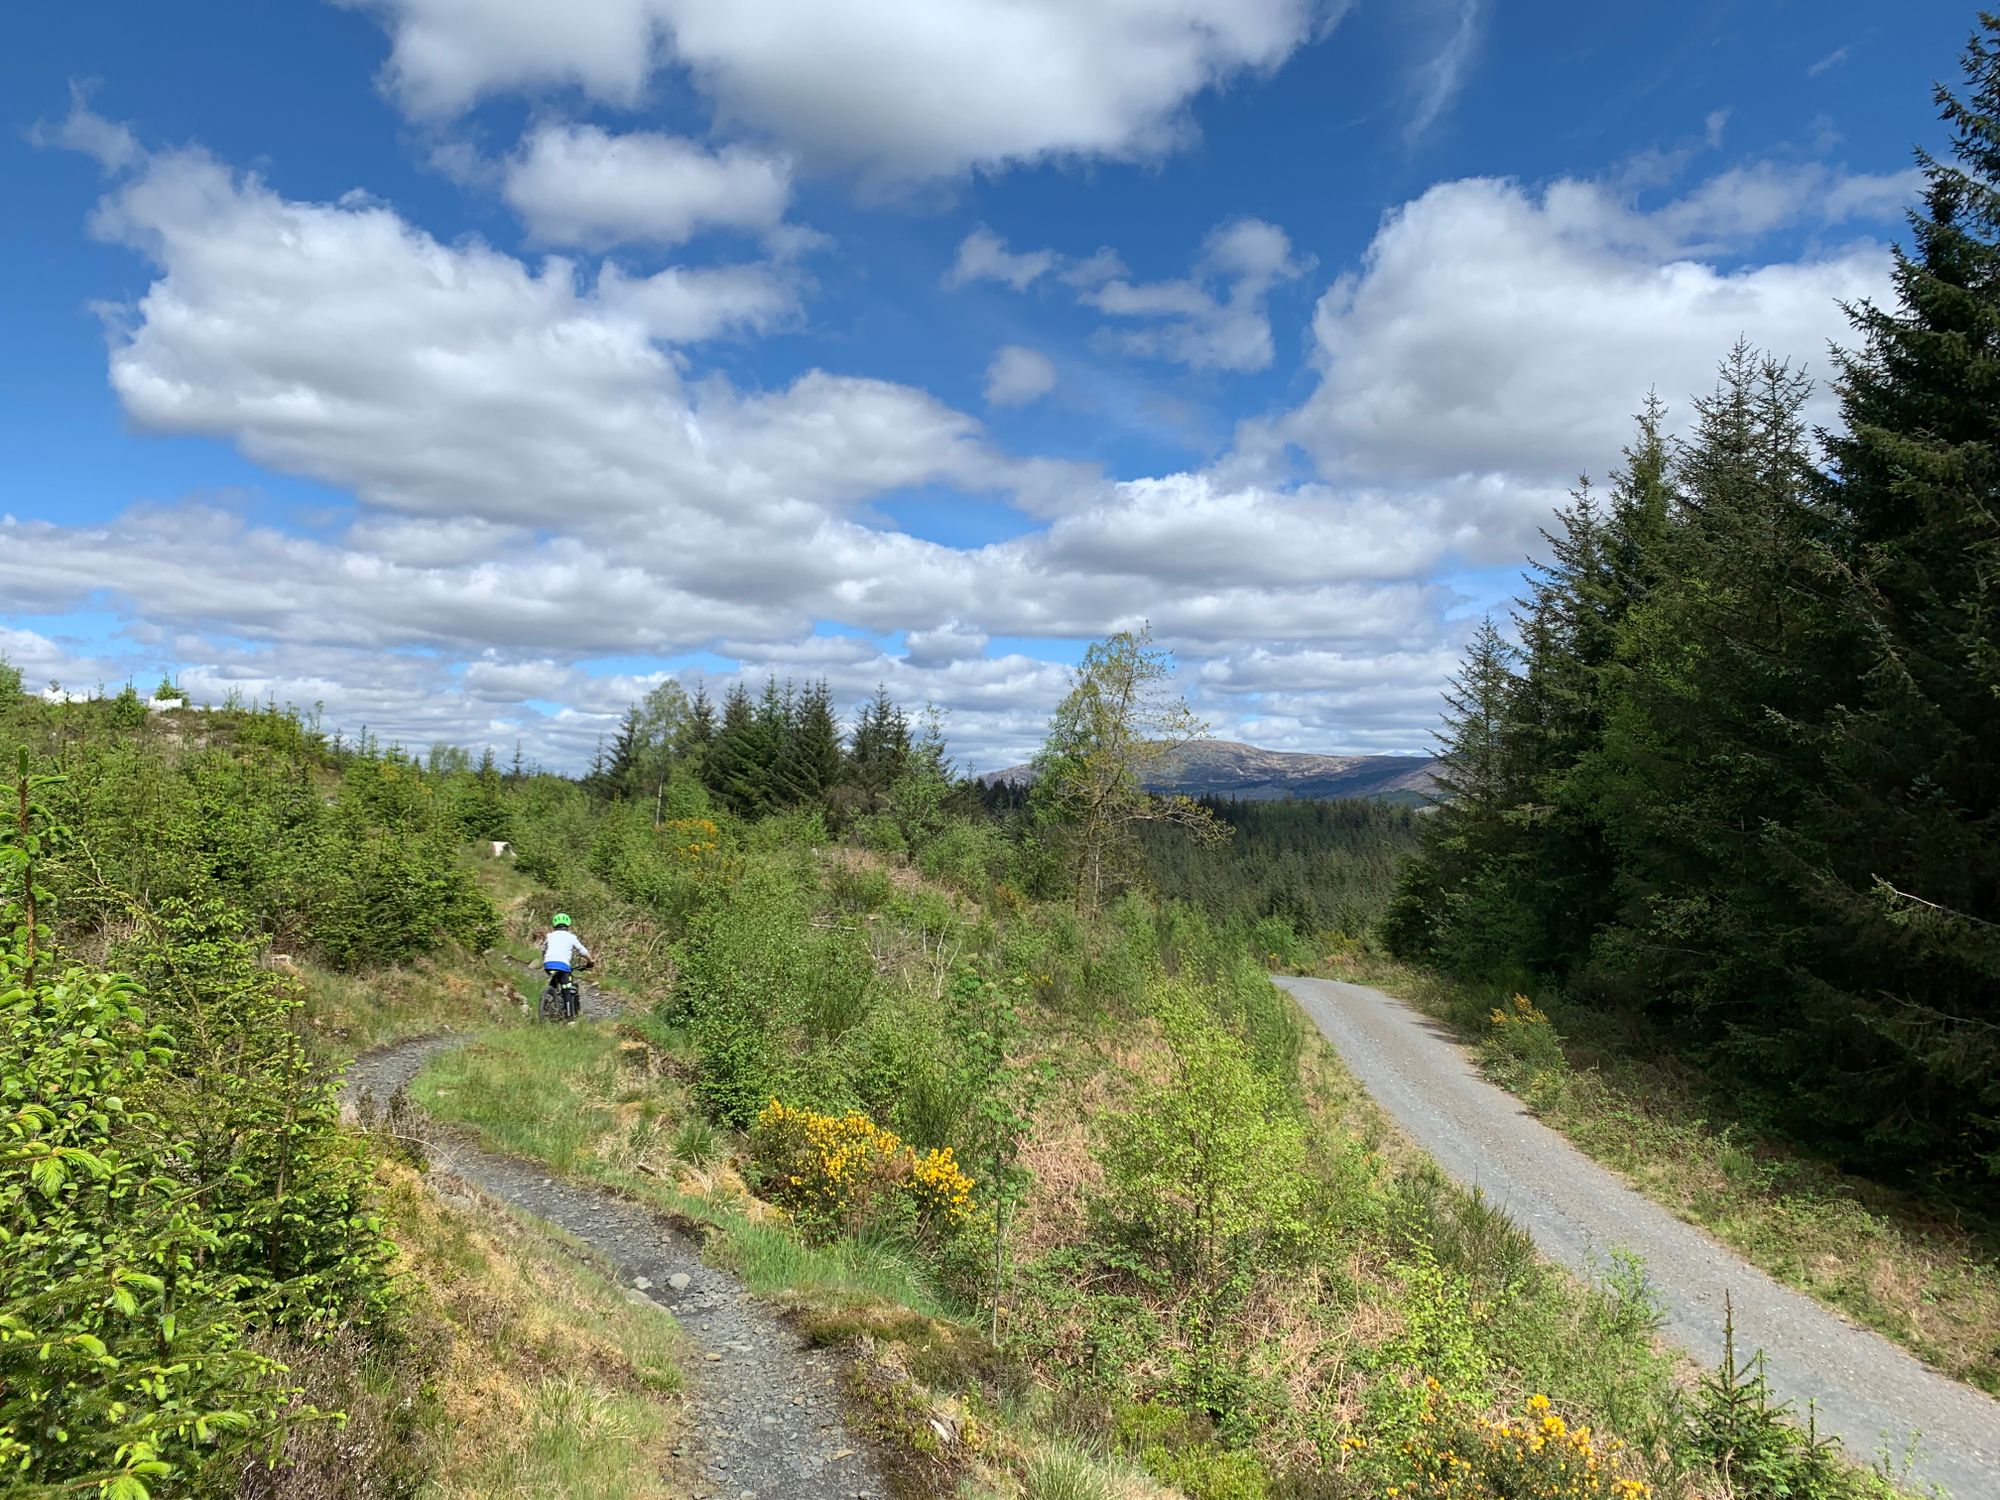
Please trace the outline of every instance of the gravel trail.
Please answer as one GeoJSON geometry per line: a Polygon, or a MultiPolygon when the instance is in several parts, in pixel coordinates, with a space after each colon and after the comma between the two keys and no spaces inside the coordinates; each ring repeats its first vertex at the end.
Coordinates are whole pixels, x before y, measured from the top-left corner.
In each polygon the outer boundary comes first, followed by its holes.
{"type": "MultiPolygon", "coordinates": [[[[456,1178],[581,1240],[612,1264],[629,1291],[673,1313],[699,1356],[686,1373],[694,1420],[690,1437],[705,1485],[688,1500],[877,1500],[890,1492],[872,1457],[845,1428],[838,1357],[808,1348],[799,1335],[753,1300],[734,1277],[700,1262],[697,1242],[652,1211],[602,1189],[553,1177],[541,1166],[485,1152],[448,1133],[427,1131],[424,1138],[432,1173],[456,1178]]],[[[469,1039],[449,1034],[412,1040],[359,1057],[347,1070],[343,1099],[362,1119],[387,1111],[402,1119],[398,1097],[430,1058],[469,1039]]],[[[603,1019],[617,1009],[600,991],[584,986],[585,1019],[603,1019]]]]}
{"type": "Polygon", "coordinates": [[[1803,1293],[1784,1287],[1693,1226],[1644,1197],[1527,1112],[1518,1098],[1484,1079],[1467,1053],[1432,1023],[1380,990],[1350,983],[1283,976],[1276,981],[1294,997],[1385,1112],[1456,1181],[1481,1191],[1531,1234],[1544,1255],[1581,1273],[1602,1270],[1615,1249],[1639,1255],[1666,1309],[1664,1333],[1704,1364],[1715,1364],[1722,1348],[1726,1293],[1733,1304],[1739,1350],[1763,1347],[1771,1388],[1803,1410],[1815,1399],[1819,1429],[1839,1435],[1850,1457],[1871,1459],[1885,1444],[1900,1457],[1912,1433],[1920,1434],[1911,1468],[1916,1477],[1942,1486],[1957,1500],[2000,1500],[2000,1402],[1930,1369],[1890,1341],[1848,1322],[1803,1293]]]}

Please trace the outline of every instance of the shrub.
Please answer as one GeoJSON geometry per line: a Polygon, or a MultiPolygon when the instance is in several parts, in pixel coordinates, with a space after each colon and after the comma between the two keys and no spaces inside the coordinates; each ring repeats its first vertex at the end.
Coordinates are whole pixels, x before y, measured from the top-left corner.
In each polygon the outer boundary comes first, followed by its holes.
{"type": "Polygon", "coordinates": [[[335,1085],[316,1073],[294,1020],[302,1002],[294,979],[258,966],[256,946],[237,936],[242,917],[212,900],[169,902],[140,939],[123,947],[120,955],[151,992],[158,1017],[179,1040],[173,1065],[132,1084],[127,1096],[152,1111],[174,1133],[179,1174],[202,1185],[203,1224],[217,1237],[210,1258],[268,1298],[267,1320],[303,1328],[353,1318],[363,1327],[385,1322],[394,1307],[387,1266],[391,1253],[372,1209],[372,1162],[360,1140],[339,1131],[335,1085]]]}
{"type": "Polygon", "coordinates": [[[200,1203],[177,1181],[180,1144],[162,1134],[157,1120],[123,1103],[172,1057],[165,1034],[147,1025],[131,982],[73,968],[52,982],[30,983],[17,950],[0,951],[0,1204],[0,1460],[12,1485],[98,1491],[110,1500],[138,1500],[229,1454],[275,1440],[306,1413],[290,1408],[280,1365],[246,1346],[249,1315],[237,1299],[240,1280],[216,1268],[224,1238],[204,1222],[200,1203]]]}
{"type": "Polygon", "coordinates": [[[1483,1042],[1482,1052],[1491,1070],[1510,1087],[1524,1087],[1543,1075],[1558,1076],[1568,1070],[1561,1039],[1547,1015],[1524,994],[1515,993],[1508,1002],[1490,1009],[1491,1028],[1483,1042]]]}
{"type": "Polygon", "coordinates": [[[782,1038],[786,1023],[802,1016],[821,980],[806,896],[795,879],[767,862],[758,862],[733,886],[730,900],[697,911],[676,951],[677,980],[674,994],[665,1006],[666,1020],[687,1022],[700,1058],[693,1093],[710,1117],[736,1128],[747,1128],[767,1100],[781,1092],[791,1062],[782,1038]]]}
{"type": "Polygon", "coordinates": [[[1006,873],[1010,850],[1004,835],[990,823],[951,818],[922,850],[917,862],[925,874],[978,898],[1006,873]]]}
{"type": "Polygon", "coordinates": [[[1654,1488],[1637,1475],[1637,1458],[1623,1442],[1597,1434],[1588,1425],[1572,1425],[1543,1395],[1532,1396],[1516,1414],[1493,1419],[1464,1413],[1433,1380],[1425,1386],[1426,1401],[1420,1433],[1404,1445],[1398,1469],[1407,1492],[1431,1500],[1646,1500],[1654,1488]]]}
{"type": "Polygon", "coordinates": [[[1819,1438],[1811,1421],[1803,1431],[1790,1418],[1789,1403],[1773,1402],[1768,1391],[1761,1351],[1746,1360],[1737,1357],[1731,1308],[1725,1319],[1725,1345],[1721,1363],[1703,1377],[1699,1398],[1690,1416],[1688,1437],[1694,1450],[1710,1461],[1729,1484],[1731,1494],[1749,1500],[1830,1500],[1864,1492],[1865,1481],[1844,1473],[1836,1440],[1819,1438]]]}
{"type": "Polygon", "coordinates": [[[769,1199],[790,1212],[810,1232],[822,1235],[909,1224],[932,1238],[943,1238],[968,1224],[973,1217],[972,1182],[959,1167],[950,1147],[920,1153],[858,1111],[836,1116],[786,1106],[773,1098],[758,1115],[751,1141],[769,1199]]]}
{"type": "Polygon", "coordinates": [[[1124,1407],[1118,1412],[1115,1431],[1119,1442],[1155,1477],[1183,1491],[1194,1500],[1265,1500],[1269,1481],[1261,1463],[1250,1453],[1229,1449],[1217,1443],[1205,1425],[1162,1403],[1146,1402],[1124,1407]]]}
{"type": "Polygon", "coordinates": [[[1173,1056],[1173,1074],[1162,1083],[1141,1089],[1131,1106],[1105,1123],[1106,1190],[1096,1209],[1113,1233],[1146,1258],[1158,1272],[1212,1292],[1248,1273],[1302,1263],[1316,1242],[1315,1194],[1304,1172],[1305,1137],[1279,1086],[1255,1066],[1246,1045],[1211,1019],[1219,1001],[1210,987],[1180,979],[1155,982],[1151,998],[1173,1056]]]}

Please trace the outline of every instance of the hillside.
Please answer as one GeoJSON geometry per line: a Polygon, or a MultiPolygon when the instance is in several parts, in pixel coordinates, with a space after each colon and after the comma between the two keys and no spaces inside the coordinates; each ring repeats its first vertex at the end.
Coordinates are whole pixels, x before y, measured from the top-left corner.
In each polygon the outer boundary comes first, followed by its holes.
{"type": "MultiPolygon", "coordinates": [[[[1375,798],[1419,803],[1427,798],[1434,783],[1432,757],[1405,755],[1344,756],[1275,751],[1233,741],[1203,739],[1192,742],[1163,761],[1160,774],[1149,782],[1149,790],[1196,796],[1245,800],[1375,798]]],[[[985,785],[1032,783],[1035,773],[1030,765],[1020,765],[980,776],[985,785]]]]}

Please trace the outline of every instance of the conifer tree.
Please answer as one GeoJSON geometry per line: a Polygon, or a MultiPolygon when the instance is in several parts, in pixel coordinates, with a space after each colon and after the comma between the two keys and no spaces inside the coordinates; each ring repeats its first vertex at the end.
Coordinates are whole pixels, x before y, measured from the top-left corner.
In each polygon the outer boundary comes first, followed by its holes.
{"type": "Polygon", "coordinates": [[[1944,1140],[2000,1177],[2000,19],[1984,15],[1963,56],[1964,91],[1939,88],[1935,98],[1953,141],[1949,160],[1918,153],[1926,183],[1921,206],[1911,217],[1913,246],[1895,251],[1896,306],[1849,309],[1862,345],[1841,358],[1838,388],[1845,428],[1828,439],[1835,472],[1827,495],[1840,520],[1841,599],[1856,645],[1853,681],[1840,705],[1813,825],[1785,843],[1799,877],[1839,936],[1852,976],[1845,985],[1874,1044],[1856,1062],[1886,1070],[1874,1087],[1895,1101],[1874,1130],[1884,1149],[1905,1155],[1944,1140]]]}
{"type": "Polygon", "coordinates": [[[622,797],[634,795],[638,791],[645,745],[643,718],[640,706],[631,705],[622,720],[603,771],[605,795],[622,797]]]}
{"type": "Polygon", "coordinates": [[[885,804],[891,786],[904,772],[911,750],[911,730],[906,714],[891,700],[885,685],[879,684],[875,696],[859,712],[852,737],[849,773],[862,812],[878,812],[885,804]]]}
{"type": "Polygon", "coordinates": [[[1439,806],[1426,823],[1423,854],[1407,867],[1385,921],[1385,936],[1399,955],[1435,958],[1455,971],[1489,974],[1519,967],[1530,945],[1526,937],[1529,921],[1516,880],[1519,862],[1516,814],[1528,798],[1514,716],[1521,683],[1516,671],[1519,653],[1489,616],[1474,633],[1465,662],[1445,696],[1446,710],[1435,774],[1439,806]]]}
{"type": "Polygon", "coordinates": [[[675,745],[676,755],[699,775],[719,732],[714,704],[704,683],[697,686],[675,745]]]}
{"type": "Polygon", "coordinates": [[[475,839],[499,840],[509,838],[510,810],[493,750],[490,746],[484,750],[475,773],[470,797],[463,805],[462,819],[465,833],[475,839]]]}
{"type": "Polygon", "coordinates": [[[702,766],[703,780],[711,792],[732,808],[737,808],[735,787],[751,764],[751,744],[754,734],[755,708],[741,680],[731,685],[725,697],[721,723],[713,745],[702,766]]]}
{"type": "Polygon", "coordinates": [[[1826,669],[1836,634],[1827,601],[1825,516],[1812,502],[1817,481],[1802,416],[1811,385],[1791,367],[1739,345],[1722,365],[1716,393],[1696,402],[1697,428],[1674,465],[1675,507],[1661,574],[1621,625],[1615,692],[1608,705],[1603,747],[1585,763],[1618,865],[1619,922],[1597,945],[1602,983],[1661,1004],[1746,1085],[1796,1077],[1800,1049],[1829,1045],[1808,1015],[1806,970],[1819,940],[1773,863],[1771,829],[1794,826],[1811,783],[1834,683],[1826,669]]]}
{"type": "Polygon", "coordinates": [[[781,775],[785,800],[811,806],[824,806],[843,769],[843,756],[838,722],[834,714],[829,686],[821,679],[793,697],[787,748],[781,775]]]}

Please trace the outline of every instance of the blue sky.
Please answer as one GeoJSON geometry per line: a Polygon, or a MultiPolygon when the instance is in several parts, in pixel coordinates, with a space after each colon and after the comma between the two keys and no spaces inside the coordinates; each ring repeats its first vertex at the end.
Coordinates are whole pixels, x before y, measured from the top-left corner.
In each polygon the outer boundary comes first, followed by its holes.
{"type": "Polygon", "coordinates": [[[1951,73],[1970,8],[1757,0],[1614,8],[1507,0],[564,0],[391,0],[283,5],[17,7],[0,54],[0,162],[13,202],[0,256],[0,655],[71,688],[172,671],[202,697],[275,695],[408,742],[526,743],[544,761],[572,765],[657,674],[825,677],[850,701],[884,680],[906,702],[935,701],[966,764],[1005,764],[1031,748],[1082,641],[1148,619],[1217,731],[1310,750],[1421,750],[1467,623],[1508,595],[1549,507],[1578,472],[1604,473],[1648,388],[1684,405],[1738,334],[1821,368],[1843,296],[1886,296],[1887,246],[1912,195],[1911,146],[1937,143],[1929,84],[1951,73]]]}

